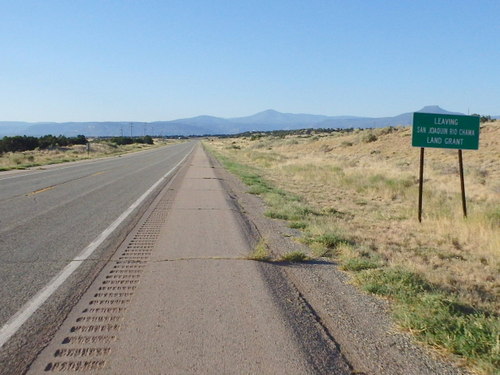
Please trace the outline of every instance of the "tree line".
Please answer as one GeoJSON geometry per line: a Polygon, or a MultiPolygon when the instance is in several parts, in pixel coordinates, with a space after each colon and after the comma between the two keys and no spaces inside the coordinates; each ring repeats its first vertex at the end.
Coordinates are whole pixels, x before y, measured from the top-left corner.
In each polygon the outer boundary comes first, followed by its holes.
{"type": "Polygon", "coordinates": [[[37,149],[46,149],[69,146],[79,144],[87,144],[88,140],[84,135],[78,135],[75,137],[67,137],[62,135],[58,136],[46,135],[38,138],[31,136],[5,136],[0,141],[0,154],[8,152],[19,152],[37,149]]]}
{"type": "Polygon", "coordinates": [[[125,145],[137,143],[142,144],[154,144],[153,138],[151,136],[147,135],[143,137],[123,137],[125,136],[117,137],[113,137],[109,139],[109,141],[116,144],[117,145],[125,145]]]}
{"type": "Polygon", "coordinates": [[[491,122],[495,121],[497,120],[493,118],[489,115],[480,115],[475,113],[471,115],[480,117],[480,123],[491,122]]]}

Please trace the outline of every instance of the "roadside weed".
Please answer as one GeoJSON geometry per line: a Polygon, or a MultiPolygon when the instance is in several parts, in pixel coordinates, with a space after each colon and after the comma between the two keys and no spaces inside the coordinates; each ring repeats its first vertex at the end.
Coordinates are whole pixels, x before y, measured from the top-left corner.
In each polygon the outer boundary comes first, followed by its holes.
{"type": "Polygon", "coordinates": [[[303,262],[309,260],[309,257],[304,253],[300,251],[294,251],[285,254],[280,257],[280,260],[284,262],[303,262]]]}
{"type": "Polygon", "coordinates": [[[270,261],[271,259],[267,244],[266,244],[265,240],[261,239],[255,246],[253,252],[246,258],[250,260],[261,261],[270,261]]]}

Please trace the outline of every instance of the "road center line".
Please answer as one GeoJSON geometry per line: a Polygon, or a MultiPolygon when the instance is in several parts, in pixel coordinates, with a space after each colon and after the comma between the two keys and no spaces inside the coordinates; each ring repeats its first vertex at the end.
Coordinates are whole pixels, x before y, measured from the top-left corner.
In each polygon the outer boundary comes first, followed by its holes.
{"type": "Polygon", "coordinates": [[[57,275],[33,297],[26,303],[22,307],[17,313],[12,316],[0,330],[0,349],[18,330],[36,311],[72,274],[109,236],[152,192],[184,162],[194,149],[194,146],[184,158],[163,176],[142,195],[106,229],[94,240],[57,275]]]}
{"type": "Polygon", "coordinates": [[[51,190],[55,188],[55,186],[51,186],[47,187],[33,191],[27,194],[26,195],[26,196],[30,196],[41,193],[46,191],[51,190]]]}

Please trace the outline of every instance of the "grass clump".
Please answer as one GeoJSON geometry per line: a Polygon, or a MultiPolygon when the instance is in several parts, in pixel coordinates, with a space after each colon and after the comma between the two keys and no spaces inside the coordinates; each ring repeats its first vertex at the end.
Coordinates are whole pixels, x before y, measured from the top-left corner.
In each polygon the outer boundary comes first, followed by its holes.
{"type": "Polygon", "coordinates": [[[322,257],[330,257],[338,253],[338,248],[347,245],[351,245],[354,243],[352,241],[339,233],[334,231],[319,227],[317,226],[312,226],[310,230],[302,240],[306,244],[311,247],[315,256],[322,257]]]}
{"type": "Polygon", "coordinates": [[[267,197],[266,201],[270,206],[265,213],[265,215],[271,218],[297,222],[306,219],[310,215],[314,215],[316,211],[314,211],[305,205],[299,202],[290,201],[283,197],[276,197],[275,194],[267,197]]]}
{"type": "Polygon", "coordinates": [[[304,253],[300,251],[292,251],[281,256],[280,260],[284,262],[303,262],[309,260],[309,257],[304,253]]]}
{"type": "Polygon", "coordinates": [[[500,322],[497,316],[483,312],[469,305],[462,303],[455,297],[446,293],[428,282],[419,275],[402,269],[386,269],[366,270],[357,274],[356,279],[367,292],[390,298],[394,303],[394,313],[400,326],[416,335],[419,340],[438,348],[442,348],[454,354],[467,358],[470,365],[485,373],[493,374],[500,366],[500,322]]]}
{"type": "Polygon", "coordinates": [[[317,226],[311,228],[312,232],[307,233],[302,241],[307,245],[311,246],[315,254],[320,257],[327,256],[331,256],[335,254],[337,249],[341,246],[348,245],[352,245],[354,242],[343,235],[337,232],[322,228],[318,228],[317,226]]]}
{"type": "Polygon", "coordinates": [[[432,286],[428,283],[420,276],[412,272],[400,269],[383,269],[359,274],[357,278],[361,283],[364,289],[369,292],[375,294],[393,298],[404,301],[407,296],[414,296],[424,292],[428,292],[432,290],[432,286]]]}
{"type": "Polygon", "coordinates": [[[290,221],[289,227],[293,229],[299,229],[303,230],[307,228],[308,224],[306,222],[302,221],[292,221],[291,223],[290,221]]]}
{"type": "Polygon", "coordinates": [[[369,269],[374,269],[379,267],[378,263],[372,259],[368,258],[348,258],[343,262],[341,267],[343,270],[350,271],[355,271],[355,272],[364,270],[369,269]]]}
{"type": "Polygon", "coordinates": [[[327,232],[325,233],[320,235],[313,238],[313,242],[316,242],[330,249],[334,249],[340,245],[343,244],[350,243],[350,241],[343,236],[335,232],[327,232]]]}
{"type": "Polygon", "coordinates": [[[378,137],[370,130],[362,133],[361,140],[363,143],[370,143],[376,141],[377,141],[378,137]]]}
{"type": "Polygon", "coordinates": [[[262,261],[266,262],[271,260],[271,257],[267,245],[263,239],[261,239],[256,245],[252,253],[247,257],[249,260],[262,261]]]}

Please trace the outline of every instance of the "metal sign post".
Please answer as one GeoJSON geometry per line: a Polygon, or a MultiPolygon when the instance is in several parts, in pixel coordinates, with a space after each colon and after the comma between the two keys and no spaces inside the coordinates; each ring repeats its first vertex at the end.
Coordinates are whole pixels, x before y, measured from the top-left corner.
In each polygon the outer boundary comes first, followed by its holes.
{"type": "Polygon", "coordinates": [[[465,185],[464,178],[463,165],[462,150],[458,150],[459,164],[460,175],[461,185],[462,205],[463,209],[463,213],[464,217],[467,217],[466,199],[465,194],[465,185]]]}
{"type": "Polygon", "coordinates": [[[420,223],[422,220],[422,211],[423,191],[423,181],[424,161],[424,149],[423,146],[420,150],[420,163],[419,184],[419,192],[418,213],[418,219],[420,223]]]}
{"type": "Polygon", "coordinates": [[[418,219],[420,223],[422,218],[423,182],[424,154],[424,147],[439,148],[458,149],[459,166],[461,185],[462,204],[464,217],[467,217],[467,212],[465,194],[465,184],[464,179],[462,149],[478,150],[479,146],[479,140],[480,120],[479,116],[449,115],[439,114],[423,113],[415,112],[413,116],[412,141],[412,146],[416,147],[420,147],[419,200],[418,207],[418,219]]]}

